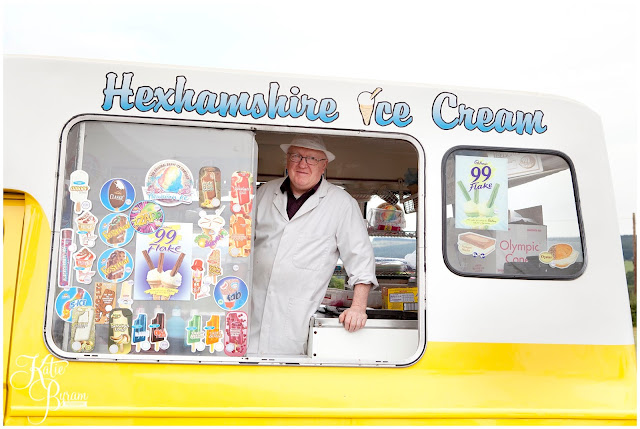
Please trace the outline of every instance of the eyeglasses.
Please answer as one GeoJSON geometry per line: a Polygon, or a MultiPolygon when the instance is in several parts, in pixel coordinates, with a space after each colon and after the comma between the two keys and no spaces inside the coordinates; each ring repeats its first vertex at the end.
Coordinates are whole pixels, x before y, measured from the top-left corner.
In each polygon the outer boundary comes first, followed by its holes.
{"type": "Polygon", "coordinates": [[[301,156],[300,154],[296,153],[287,153],[288,157],[290,161],[297,164],[297,163],[301,162],[302,159],[305,159],[306,163],[310,166],[314,166],[316,165],[321,161],[327,160],[325,159],[327,158],[319,159],[312,156],[301,156]]]}

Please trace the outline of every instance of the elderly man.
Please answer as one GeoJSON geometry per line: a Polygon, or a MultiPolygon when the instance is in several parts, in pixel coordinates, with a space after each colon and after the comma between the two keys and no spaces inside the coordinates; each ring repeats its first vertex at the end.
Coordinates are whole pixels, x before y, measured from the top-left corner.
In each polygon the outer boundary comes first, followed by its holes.
{"type": "Polygon", "coordinates": [[[366,324],[366,304],[371,285],[377,285],[374,254],[358,204],[348,193],[326,181],[323,176],[328,163],[336,158],[327,150],[321,137],[312,135],[298,135],[288,144],[280,145],[286,154],[288,177],[268,182],[259,188],[256,198],[256,216],[254,265],[249,342],[249,353],[263,355],[305,355],[310,319],[323,299],[339,256],[343,262],[354,292],[353,304],[341,314],[339,321],[352,333],[366,324]]]}

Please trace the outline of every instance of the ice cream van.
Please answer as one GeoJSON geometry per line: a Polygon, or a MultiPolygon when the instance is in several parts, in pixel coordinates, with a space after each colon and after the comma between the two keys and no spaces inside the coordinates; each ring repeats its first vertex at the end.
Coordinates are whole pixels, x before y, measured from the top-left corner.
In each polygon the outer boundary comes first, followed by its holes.
{"type": "Polygon", "coordinates": [[[595,113],[577,102],[547,95],[446,87],[68,59],[9,56],[4,61],[4,423],[8,425],[317,425],[534,425],[636,425],[636,356],[610,172],[601,122],[595,113]],[[286,175],[283,149],[295,133],[319,135],[336,158],[328,166],[325,179],[349,193],[357,202],[375,254],[377,286],[368,294],[366,327],[351,334],[338,318],[354,297],[342,259],[337,262],[325,295],[306,327],[272,326],[275,335],[303,337],[306,353],[298,355],[254,355],[249,350],[257,188],[286,175]]]}

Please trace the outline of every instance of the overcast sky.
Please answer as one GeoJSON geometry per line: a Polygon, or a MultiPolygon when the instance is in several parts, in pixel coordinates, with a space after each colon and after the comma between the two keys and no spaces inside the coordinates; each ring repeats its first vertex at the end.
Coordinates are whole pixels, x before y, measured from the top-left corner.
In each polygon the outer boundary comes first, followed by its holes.
{"type": "Polygon", "coordinates": [[[251,1],[213,2],[110,1],[106,2],[36,2],[24,1],[4,1],[4,53],[76,57],[354,78],[537,92],[563,96],[582,102],[597,112],[603,121],[616,196],[621,233],[631,233],[631,217],[637,204],[638,40],[637,30],[639,18],[636,0],[583,1],[539,0],[534,2],[500,1],[377,2],[321,1],[310,7],[304,2],[251,1]]]}

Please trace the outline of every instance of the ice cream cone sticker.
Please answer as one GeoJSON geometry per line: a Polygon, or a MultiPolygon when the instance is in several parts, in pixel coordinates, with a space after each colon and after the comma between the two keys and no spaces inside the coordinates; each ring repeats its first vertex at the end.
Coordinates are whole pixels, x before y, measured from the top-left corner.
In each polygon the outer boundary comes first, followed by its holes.
{"type": "Polygon", "coordinates": [[[365,91],[361,92],[358,96],[358,102],[364,125],[369,125],[374,110],[375,102],[375,98],[378,93],[382,91],[382,88],[378,87],[372,92],[365,91]]]}

